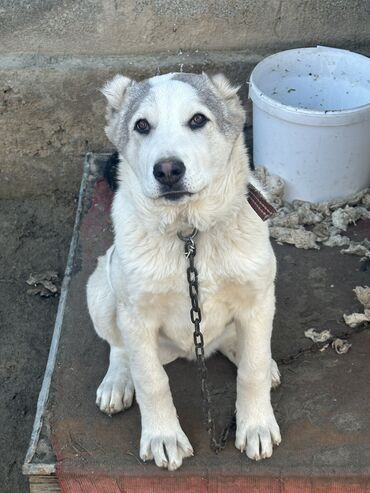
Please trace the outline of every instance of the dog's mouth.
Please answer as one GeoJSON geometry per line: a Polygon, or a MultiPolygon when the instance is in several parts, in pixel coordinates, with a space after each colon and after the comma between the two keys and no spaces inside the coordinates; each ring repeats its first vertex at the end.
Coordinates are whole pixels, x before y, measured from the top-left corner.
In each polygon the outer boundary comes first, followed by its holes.
{"type": "Polygon", "coordinates": [[[177,191],[173,190],[175,191],[170,191],[162,193],[159,197],[160,198],[165,198],[166,200],[173,201],[177,201],[186,196],[189,196],[194,195],[190,192],[181,190],[177,191]]]}

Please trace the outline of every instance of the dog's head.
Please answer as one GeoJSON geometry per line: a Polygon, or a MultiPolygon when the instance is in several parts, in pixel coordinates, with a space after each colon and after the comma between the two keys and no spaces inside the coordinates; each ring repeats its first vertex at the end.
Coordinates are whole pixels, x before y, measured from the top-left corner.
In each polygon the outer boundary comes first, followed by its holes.
{"type": "Polygon", "coordinates": [[[231,152],[236,140],[242,133],[245,118],[245,114],[237,94],[238,88],[232,87],[223,75],[213,76],[180,73],[158,76],[142,82],[136,82],[121,75],[115,76],[102,90],[108,101],[106,134],[118,150],[124,165],[129,165],[136,176],[144,196],[162,204],[183,203],[206,190],[216,181],[227,177],[230,171],[227,167],[231,152]]]}

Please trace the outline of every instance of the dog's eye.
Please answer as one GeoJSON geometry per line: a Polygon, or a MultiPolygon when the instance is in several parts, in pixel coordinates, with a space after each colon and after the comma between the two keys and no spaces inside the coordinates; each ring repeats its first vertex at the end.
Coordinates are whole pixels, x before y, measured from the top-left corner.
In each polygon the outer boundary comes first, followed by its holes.
{"type": "Polygon", "coordinates": [[[147,134],[149,133],[151,128],[149,122],[145,119],[140,119],[135,123],[134,130],[142,134],[147,134]]]}
{"type": "Polygon", "coordinates": [[[209,121],[207,117],[200,113],[197,113],[190,119],[189,123],[189,127],[193,130],[200,128],[201,128],[209,121]]]}

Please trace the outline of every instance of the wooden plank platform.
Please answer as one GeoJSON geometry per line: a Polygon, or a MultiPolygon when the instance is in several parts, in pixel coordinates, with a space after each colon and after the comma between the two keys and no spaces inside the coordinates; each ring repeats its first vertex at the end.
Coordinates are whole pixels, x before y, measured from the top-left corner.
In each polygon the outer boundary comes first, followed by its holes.
{"type": "MultiPolygon", "coordinates": [[[[149,463],[145,464],[139,459],[140,415],[136,404],[129,410],[111,418],[102,414],[95,405],[95,391],[106,371],[108,362],[108,347],[94,332],[87,310],[85,288],[88,277],[95,267],[97,256],[103,254],[112,241],[111,226],[109,215],[112,193],[101,175],[106,156],[89,154],[86,159],[78,213],[53,341],[30,446],[24,466],[24,473],[30,477],[30,488],[32,493],[61,491],[65,493],[214,492],[220,493],[233,492],[346,492],[357,493],[370,492],[370,363],[370,330],[355,334],[351,340],[353,346],[348,354],[340,356],[330,349],[323,352],[303,352],[301,357],[289,359],[312,345],[302,334],[308,328],[330,329],[339,334],[347,330],[342,321],[342,313],[356,311],[359,307],[352,290],[356,285],[369,285],[369,272],[361,272],[358,257],[340,255],[339,250],[324,248],[319,252],[299,250],[289,246],[274,245],[279,264],[277,288],[278,307],[273,338],[273,356],[281,362],[282,386],[272,393],[273,406],[282,431],[282,443],[269,460],[253,462],[235,449],[231,435],[224,451],[217,455],[210,451],[203,421],[197,371],[194,363],[180,360],[167,366],[172,392],[181,423],[194,448],[195,456],[186,460],[180,470],[173,472],[164,471],[149,463]]],[[[217,420],[220,429],[234,410],[236,369],[224,357],[217,356],[208,361],[213,399],[220,410],[217,420]]],[[[358,235],[370,235],[370,222],[364,222],[355,229],[358,235]]]]}

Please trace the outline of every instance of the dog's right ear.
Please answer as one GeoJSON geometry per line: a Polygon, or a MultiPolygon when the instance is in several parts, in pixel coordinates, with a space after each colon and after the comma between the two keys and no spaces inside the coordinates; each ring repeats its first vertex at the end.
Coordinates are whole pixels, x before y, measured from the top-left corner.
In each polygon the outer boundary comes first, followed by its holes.
{"type": "Polygon", "coordinates": [[[102,93],[106,98],[108,102],[108,110],[117,111],[121,108],[126,96],[127,88],[135,82],[129,78],[122,75],[118,74],[112,80],[108,81],[105,85],[101,90],[102,93]]]}
{"type": "Polygon", "coordinates": [[[106,97],[108,104],[107,106],[106,117],[107,124],[105,128],[105,132],[110,141],[118,148],[119,142],[119,126],[120,110],[123,106],[127,97],[128,89],[136,82],[131,79],[122,75],[118,74],[111,80],[107,82],[101,90],[102,94],[106,97]]]}

